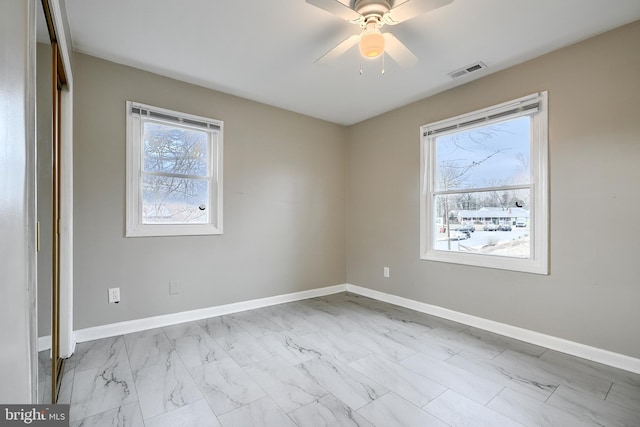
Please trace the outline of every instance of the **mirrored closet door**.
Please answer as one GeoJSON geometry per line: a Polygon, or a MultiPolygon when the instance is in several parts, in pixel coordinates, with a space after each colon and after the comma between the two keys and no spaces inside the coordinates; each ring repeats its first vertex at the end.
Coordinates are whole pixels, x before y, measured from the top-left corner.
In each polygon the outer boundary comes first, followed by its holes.
{"type": "Polygon", "coordinates": [[[61,92],[66,84],[65,72],[58,49],[55,29],[48,0],[43,0],[38,5],[37,20],[36,81],[37,183],[38,288],[37,293],[38,317],[38,332],[39,342],[47,343],[50,336],[50,350],[44,350],[39,353],[38,392],[38,403],[56,403],[63,370],[63,359],[59,357],[60,344],[60,176],[61,145],[60,140],[61,106],[61,92]]]}

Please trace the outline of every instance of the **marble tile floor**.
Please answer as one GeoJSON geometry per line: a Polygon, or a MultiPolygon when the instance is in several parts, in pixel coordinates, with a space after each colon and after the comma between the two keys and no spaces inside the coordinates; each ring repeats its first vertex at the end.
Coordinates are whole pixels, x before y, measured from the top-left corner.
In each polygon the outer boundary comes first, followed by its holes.
{"type": "MultiPolygon", "coordinates": [[[[640,427],[640,374],[627,372],[438,318],[349,293],[336,294],[79,344],[74,355],[67,361],[60,401],[70,403],[71,427],[106,426],[144,426],[148,427],[205,426],[243,427],[256,426],[375,426],[379,427],[442,426],[617,426],[640,427]]],[[[46,354],[41,355],[41,365],[46,366],[46,354]]]]}

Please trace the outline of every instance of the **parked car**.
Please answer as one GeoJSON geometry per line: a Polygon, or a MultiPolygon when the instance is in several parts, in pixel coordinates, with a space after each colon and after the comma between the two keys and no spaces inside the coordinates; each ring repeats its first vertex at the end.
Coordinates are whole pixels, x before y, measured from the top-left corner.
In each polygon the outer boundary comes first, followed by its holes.
{"type": "Polygon", "coordinates": [[[463,232],[460,232],[456,230],[453,231],[451,231],[450,235],[449,240],[464,240],[470,237],[471,236],[463,232]]]}
{"type": "Polygon", "coordinates": [[[497,231],[499,228],[498,224],[488,223],[483,228],[484,231],[497,231]]]}
{"type": "Polygon", "coordinates": [[[459,227],[457,230],[463,232],[468,233],[475,232],[475,226],[474,226],[470,224],[466,224],[459,227]]]}
{"type": "Polygon", "coordinates": [[[506,223],[505,224],[501,224],[498,226],[498,230],[501,231],[512,231],[512,228],[510,224],[506,223]]]}
{"type": "Polygon", "coordinates": [[[467,229],[460,229],[460,228],[454,231],[456,231],[462,233],[466,235],[466,238],[470,238],[471,236],[471,231],[470,231],[467,229]]]}
{"type": "Polygon", "coordinates": [[[517,220],[515,224],[515,226],[519,228],[520,227],[526,227],[526,225],[527,225],[525,220],[517,220]]]}

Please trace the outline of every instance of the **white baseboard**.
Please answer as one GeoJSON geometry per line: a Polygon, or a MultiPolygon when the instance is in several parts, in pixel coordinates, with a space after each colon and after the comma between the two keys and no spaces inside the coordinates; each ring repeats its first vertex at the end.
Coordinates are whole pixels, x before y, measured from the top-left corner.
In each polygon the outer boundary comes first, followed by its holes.
{"type": "MultiPolygon", "coordinates": [[[[48,336],[43,336],[38,338],[38,352],[46,350],[51,350],[52,346],[52,339],[51,335],[46,335],[48,336]]],[[[64,359],[70,357],[74,353],[75,349],[76,342],[74,340],[70,345],[69,349],[65,350],[65,349],[61,347],[59,356],[64,359]]],[[[71,332],[71,336],[73,337],[73,332],[71,332]]]]}
{"type": "MultiPolygon", "coordinates": [[[[636,373],[640,373],[640,359],[522,328],[486,319],[437,306],[374,290],[350,284],[342,284],[327,287],[224,305],[128,321],[82,329],[75,331],[75,342],[83,342],[156,328],[259,308],[347,291],[374,299],[454,321],[547,348],[636,373]]],[[[38,338],[38,351],[51,349],[51,335],[38,338]]]]}
{"type": "Polygon", "coordinates": [[[192,321],[249,310],[326,295],[347,291],[347,284],[341,284],[327,287],[264,298],[194,310],[122,322],[76,330],[75,339],[77,343],[83,342],[125,334],[192,321]]]}
{"type": "Polygon", "coordinates": [[[52,346],[52,339],[51,335],[46,336],[38,337],[38,352],[40,352],[44,350],[50,350],[52,346]]]}
{"type": "Polygon", "coordinates": [[[516,339],[582,358],[640,374],[640,359],[556,337],[526,329],[478,317],[437,306],[350,284],[346,284],[347,291],[378,300],[454,321],[516,339]]]}

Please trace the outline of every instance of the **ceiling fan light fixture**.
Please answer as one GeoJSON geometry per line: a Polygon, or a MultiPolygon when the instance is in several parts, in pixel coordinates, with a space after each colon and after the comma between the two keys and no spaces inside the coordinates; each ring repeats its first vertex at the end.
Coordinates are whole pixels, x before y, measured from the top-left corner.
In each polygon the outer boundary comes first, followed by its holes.
{"type": "Polygon", "coordinates": [[[375,58],[379,56],[384,52],[385,44],[385,40],[378,27],[377,23],[373,22],[367,24],[360,37],[359,48],[361,55],[366,58],[375,58]]]}
{"type": "MultiPolygon", "coordinates": [[[[386,54],[402,67],[411,67],[419,60],[407,47],[390,32],[381,33],[380,28],[384,25],[393,25],[400,24],[417,16],[452,3],[455,0],[313,0],[306,0],[307,3],[333,14],[353,24],[359,25],[361,29],[360,33],[351,35],[318,59],[313,63],[325,63],[343,54],[352,48],[358,41],[361,58],[371,59],[386,54]]],[[[384,70],[384,56],[382,56],[383,68],[384,70]]]]}

